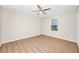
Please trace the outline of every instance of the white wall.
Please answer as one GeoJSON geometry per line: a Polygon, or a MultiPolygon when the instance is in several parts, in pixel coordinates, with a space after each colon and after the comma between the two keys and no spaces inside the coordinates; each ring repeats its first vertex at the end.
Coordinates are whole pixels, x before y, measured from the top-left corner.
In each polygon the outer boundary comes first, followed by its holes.
{"type": "Polygon", "coordinates": [[[16,40],[24,38],[28,38],[29,37],[38,35],[42,34],[47,35],[54,37],[55,37],[68,40],[71,41],[76,41],[76,12],[67,12],[59,14],[56,14],[56,17],[58,17],[58,25],[59,23],[58,27],[58,31],[51,31],[50,28],[51,20],[54,16],[53,15],[49,17],[42,18],[38,18],[33,16],[31,16],[27,14],[18,12],[13,10],[7,9],[2,9],[2,17],[1,15],[2,19],[2,23],[1,21],[2,25],[2,41],[3,43],[16,40]]]}
{"type": "Polygon", "coordinates": [[[77,42],[79,48],[79,12],[78,10],[77,19],[77,42]]]}
{"type": "Polygon", "coordinates": [[[76,41],[76,12],[64,12],[66,13],[57,14],[54,16],[53,15],[50,17],[45,18],[43,21],[43,34],[48,35],[50,36],[59,38],[71,41],[76,41]],[[58,31],[51,31],[50,24],[51,26],[51,19],[54,17],[57,17],[58,19],[58,31]]]}
{"type": "Polygon", "coordinates": [[[20,39],[29,37],[39,35],[41,34],[41,20],[35,17],[31,16],[28,15],[23,13],[19,13],[19,12],[7,9],[2,9],[2,42],[4,43],[10,41],[12,41],[20,39]]]}

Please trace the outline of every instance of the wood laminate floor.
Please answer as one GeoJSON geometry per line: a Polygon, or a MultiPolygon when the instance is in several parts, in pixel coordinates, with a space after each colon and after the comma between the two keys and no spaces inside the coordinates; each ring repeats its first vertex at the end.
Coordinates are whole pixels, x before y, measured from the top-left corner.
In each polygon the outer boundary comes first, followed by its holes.
{"type": "Polygon", "coordinates": [[[7,43],[2,45],[1,49],[0,47],[0,52],[3,53],[74,53],[78,52],[77,44],[72,42],[67,41],[55,38],[43,35],[38,36],[29,38],[28,38],[21,40],[16,41],[7,43]]]}

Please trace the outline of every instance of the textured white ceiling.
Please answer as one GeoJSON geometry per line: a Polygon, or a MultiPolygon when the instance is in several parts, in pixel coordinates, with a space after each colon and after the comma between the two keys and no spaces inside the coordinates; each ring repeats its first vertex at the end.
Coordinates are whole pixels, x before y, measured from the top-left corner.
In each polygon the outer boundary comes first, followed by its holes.
{"type": "MultiPolygon", "coordinates": [[[[43,14],[38,15],[38,17],[45,17],[50,15],[64,12],[69,11],[77,11],[79,7],[78,5],[41,5],[41,7],[46,8],[50,8],[52,9],[47,11],[47,13],[46,11],[47,15],[43,14]]],[[[15,10],[21,12],[29,14],[35,16],[37,16],[37,13],[35,12],[31,12],[34,10],[38,10],[37,6],[35,5],[3,5],[2,8],[6,8],[15,10]]]]}

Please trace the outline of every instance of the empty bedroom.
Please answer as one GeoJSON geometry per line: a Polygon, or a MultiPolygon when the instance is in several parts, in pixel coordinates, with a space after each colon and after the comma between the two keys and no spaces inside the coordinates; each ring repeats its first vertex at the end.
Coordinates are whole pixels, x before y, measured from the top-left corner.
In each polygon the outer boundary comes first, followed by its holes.
{"type": "Polygon", "coordinates": [[[77,5],[0,5],[0,53],[78,53],[79,51],[79,36],[78,38],[79,34],[79,6],[77,5]]]}

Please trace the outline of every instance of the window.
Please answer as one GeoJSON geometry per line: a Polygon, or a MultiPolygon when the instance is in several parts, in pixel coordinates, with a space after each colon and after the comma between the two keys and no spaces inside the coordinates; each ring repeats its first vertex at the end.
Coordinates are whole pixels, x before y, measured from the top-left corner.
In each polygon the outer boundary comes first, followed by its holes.
{"type": "Polygon", "coordinates": [[[57,18],[53,18],[51,21],[51,31],[58,31],[58,19],[57,18]]]}

